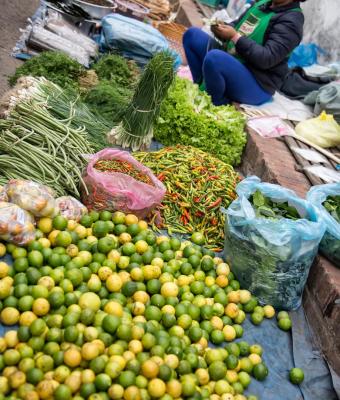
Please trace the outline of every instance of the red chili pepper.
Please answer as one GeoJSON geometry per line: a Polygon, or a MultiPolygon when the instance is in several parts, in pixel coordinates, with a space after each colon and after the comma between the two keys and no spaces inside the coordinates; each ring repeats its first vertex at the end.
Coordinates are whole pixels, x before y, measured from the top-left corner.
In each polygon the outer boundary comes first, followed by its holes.
{"type": "Polygon", "coordinates": [[[165,178],[165,174],[163,172],[159,174],[157,178],[162,182],[163,182],[165,178]]]}
{"type": "Polygon", "coordinates": [[[205,214],[204,213],[200,211],[196,211],[195,214],[195,216],[199,217],[203,217],[205,214]]]}
{"type": "Polygon", "coordinates": [[[215,180],[220,178],[216,175],[211,175],[213,176],[209,176],[207,179],[207,181],[210,181],[215,180]]]}
{"type": "Polygon", "coordinates": [[[220,196],[216,201],[212,203],[208,206],[207,207],[208,209],[212,209],[212,208],[216,207],[221,204],[222,200],[222,199],[220,196]]]}
{"type": "Polygon", "coordinates": [[[213,217],[210,222],[211,222],[212,225],[215,226],[218,224],[218,221],[216,217],[213,217]]]}
{"type": "Polygon", "coordinates": [[[199,203],[201,201],[201,197],[194,197],[193,199],[195,203],[199,203]]]}

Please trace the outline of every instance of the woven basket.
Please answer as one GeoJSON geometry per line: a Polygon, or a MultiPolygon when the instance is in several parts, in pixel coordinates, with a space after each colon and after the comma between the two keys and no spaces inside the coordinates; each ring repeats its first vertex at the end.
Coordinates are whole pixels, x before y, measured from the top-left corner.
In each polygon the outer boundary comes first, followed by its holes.
{"type": "Polygon", "coordinates": [[[170,47],[176,51],[181,55],[184,66],[187,64],[186,58],[182,42],[184,33],[188,29],[184,26],[176,23],[170,22],[165,22],[158,24],[157,28],[164,36],[168,40],[170,47]]]}

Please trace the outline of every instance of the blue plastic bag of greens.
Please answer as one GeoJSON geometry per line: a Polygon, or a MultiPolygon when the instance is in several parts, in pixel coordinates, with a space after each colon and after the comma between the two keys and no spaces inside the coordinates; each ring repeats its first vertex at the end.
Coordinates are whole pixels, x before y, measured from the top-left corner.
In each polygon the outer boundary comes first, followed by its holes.
{"type": "Polygon", "coordinates": [[[310,268],[317,253],[319,244],[325,232],[325,226],[319,218],[315,208],[308,202],[300,198],[292,191],[277,185],[262,182],[256,177],[249,177],[238,184],[236,190],[239,197],[224,212],[226,216],[225,231],[225,256],[242,287],[250,290],[259,300],[263,304],[270,304],[279,309],[292,310],[297,309],[301,303],[301,298],[310,268]],[[275,212],[273,217],[268,218],[275,208],[270,209],[267,205],[267,217],[259,216],[249,200],[257,190],[260,198],[266,197],[264,204],[280,203],[280,207],[286,209],[289,216],[294,212],[298,219],[279,218],[275,212]]]}
{"type": "Polygon", "coordinates": [[[179,67],[182,61],[180,55],[169,47],[169,44],[165,37],[156,29],[149,25],[134,19],[123,16],[119,14],[109,14],[101,20],[102,25],[101,48],[107,51],[115,51],[120,53],[127,58],[134,59],[141,67],[145,66],[156,53],[167,50],[174,55],[175,62],[175,68],[179,67]]]}
{"type": "Polygon", "coordinates": [[[320,244],[320,251],[340,269],[340,183],[332,183],[330,184],[318,185],[311,188],[307,195],[307,200],[315,206],[320,214],[320,215],[326,226],[326,231],[320,244]]]}

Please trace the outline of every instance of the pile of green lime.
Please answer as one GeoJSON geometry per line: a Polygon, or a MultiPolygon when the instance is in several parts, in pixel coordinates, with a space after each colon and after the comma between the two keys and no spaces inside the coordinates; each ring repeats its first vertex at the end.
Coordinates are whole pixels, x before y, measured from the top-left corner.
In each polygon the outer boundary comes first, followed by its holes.
{"type": "MultiPolygon", "coordinates": [[[[247,313],[251,313],[253,322],[257,324],[265,317],[272,318],[276,311],[270,306],[260,307],[257,300],[249,291],[241,289],[229,266],[211,252],[196,244],[162,236],[158,237],[137,216],[105,212],[90,212],[81,218],[80,223],[58,216],[53,219],[43,218],[37,222],[36,240],[24,248],[8,244],[0,248],[3,256],[7,252],[13,257],[13,265],[0,262],[0,320],[5,325],[19,324],[18,330],[10,330],[0,340],[0,399],[106,400],[111,399],[140,400],[157,399],[166,400],[177,399],[256,400],[255,396],[243,394],[253,378],[264,381],[269,371],[263,361],[261,345],[242,342],[243,329],[242,325],[247,313]],[[216,344],[219,348],[209,348],[209,342],[216,344]]],[[[195,235],[194,240],[201,244],[200,235],[195,235]]]]}

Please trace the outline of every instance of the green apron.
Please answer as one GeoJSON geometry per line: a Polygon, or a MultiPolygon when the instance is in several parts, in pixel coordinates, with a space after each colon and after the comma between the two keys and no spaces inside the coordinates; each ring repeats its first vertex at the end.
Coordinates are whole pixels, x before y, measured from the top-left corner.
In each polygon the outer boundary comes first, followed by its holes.
{"type": "MultiPolygon", "coordinates": [[[[263,45],[264,43],[265,34],[270,23],[271,19],[276,13],[273,11],[265,12],[260,9],[264,4],[271,3],[272,0],[261,0],[250,8],[239,22],[235,27],[236,31],[243,36],[247,37],[255,42],[260,45],[263,45]]],[[[231,40],[226,44],[225,48],[228,53],[234,56],[242,62],[243,62],[242,58],[236,52],[235,45],[231,40]]],[[[300,7],[293,10],[296,11],[301,11],[300,7]]]]}

